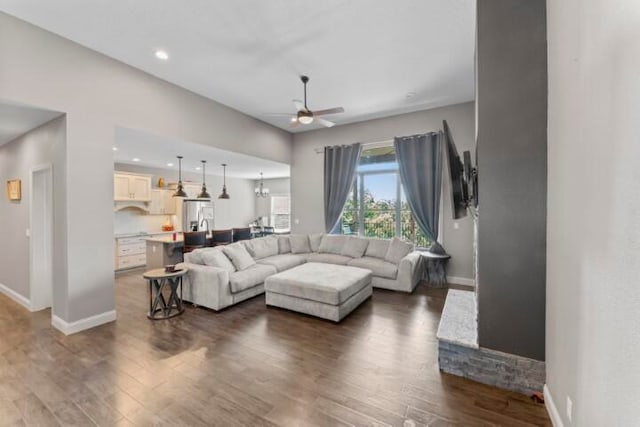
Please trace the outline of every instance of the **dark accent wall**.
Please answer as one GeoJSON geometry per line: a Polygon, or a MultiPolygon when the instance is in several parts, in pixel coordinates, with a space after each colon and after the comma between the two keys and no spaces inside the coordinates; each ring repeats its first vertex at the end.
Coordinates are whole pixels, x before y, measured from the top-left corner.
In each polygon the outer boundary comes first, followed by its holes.
{"type": "Polygon", "coordinates": [[[487,348],[544,361],[545,349],[546,203],[547,149],[547,65],[545,0],[477,0],[477,110],[479,189],[478,291],[479,317],[479,345],[487,348]]]}

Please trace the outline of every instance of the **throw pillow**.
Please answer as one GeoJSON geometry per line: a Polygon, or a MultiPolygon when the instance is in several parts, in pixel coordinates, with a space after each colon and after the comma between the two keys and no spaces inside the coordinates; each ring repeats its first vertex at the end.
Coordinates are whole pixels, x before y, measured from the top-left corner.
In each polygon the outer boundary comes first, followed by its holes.
{"type": "Polygon", "coordinates": [[[201,252],[200,256],[202,260],[204,265],[225,269],[230,273],[236,272],[236,268],[226,255],[219,249],[208,249],[201,252]]]}
{"type": "Polygon", "coordinates": [[[309,237],[310,247],[312,252],[318,252],[321,242],[322,239],[325,234],[323,233],[317,233],[313,234],[310,234],[309,237]]]}
{"type": "Polygon", "coordinates": [[[239,271],[244,270],[250,267],[256,263],[247,250],[244,245],[240,244],[233,244],[225,246],[222,250],[224,254],[229,258],[235,267],[239,271]]]}
{"type": "Polygon", "coordinates": [[[385,239],[369,239],[369,243],[366,250],[365,255],[369,257],[373,257],[381,259],[384,259],[389,248],[390,241],[385,239]]]}
{"type": "Polygon", "coordinates": [[[278,254],[278,240],[271,236],[270,237],[266,237],[249,240],[244,241],[244,245],[252,257],[257,260],[278,254]]]}
{"type": "Polygon", "coordinates": [[[347,256],[354,258],[359,258],[363,256],[368,245],[368,239],[361,238],[354,236],[349,236],[345,244],[342,249],[341,254],[347,256]]]}
{"type": "Polygon", "coordinates": [[[414,245],[410,243],[405,242],[398,238],[394,237],[391,241],[387,252],[384,258],[387,261],[397,265],[407,255],[414,250],[414,245]]]}
{"type": "Polygon", "coordinates": [[[318,251],[320,253],[330,253],[340,255],[345,244],[347,240],[348,236],[340,235],[326,235],[322,237],[322,239],[318,251]]]}
{"type": "Polygon", "coordinates": [[[309,239],[307,235],[290,235],[290,239],[291,253],[295,254],[306,253],[311,252],[310,246],[309,239]]]}
{"type": "Polygon", "coordinates": [[[289,236],[277,236],[278,246],[278,253],[281,254],[290,253],[291,251],[291,246],[289,238],[289,236]]]}

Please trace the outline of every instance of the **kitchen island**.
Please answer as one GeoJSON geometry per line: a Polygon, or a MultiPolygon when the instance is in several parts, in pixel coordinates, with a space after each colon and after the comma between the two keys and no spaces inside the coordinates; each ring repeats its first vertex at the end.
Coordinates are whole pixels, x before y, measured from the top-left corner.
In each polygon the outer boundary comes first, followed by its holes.
{"type": "Polygon", "coordinates": [[[173,235],[171,234],[160,237],[152,237],[146,239],[146,268],[149,269],[161,268],[167,265],[174,265],[183,261],[183,247],[184,243],[181,233],[178,233],[176,240],[173,240],[173,235]]]}

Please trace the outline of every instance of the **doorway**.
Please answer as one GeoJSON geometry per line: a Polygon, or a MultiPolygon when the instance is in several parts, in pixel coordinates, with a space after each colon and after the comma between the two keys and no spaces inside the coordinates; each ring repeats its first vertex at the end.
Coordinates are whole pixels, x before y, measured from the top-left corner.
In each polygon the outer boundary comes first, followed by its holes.
{"type": "Polygon", "coordinates": [[[30,289],[31,311],[38,311],[52,306],[53,282],[53,181],[52,166],[48,164],[35,167],[31,169],[30,208],[30,227],[29,231],[30,245],[30,289]]]}

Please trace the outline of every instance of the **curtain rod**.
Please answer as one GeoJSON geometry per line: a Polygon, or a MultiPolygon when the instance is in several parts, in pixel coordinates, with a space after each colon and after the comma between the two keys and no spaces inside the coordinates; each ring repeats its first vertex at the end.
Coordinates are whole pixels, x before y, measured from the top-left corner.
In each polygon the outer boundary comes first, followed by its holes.
{"type": "MultiPolygon", "coordinates": [[[[378,146],[383,147],[383,146],[392,145],[394,140],[392,139],[387,139],[389,140],[376,141],[364,143],[360,143],[364,147],[378,146]]],[[[331,146],[325,146],[323,147],[318,147],[314,149],[314,150],[316,154],[320,154],[324,153],[324,149],[331,146]]]]}

